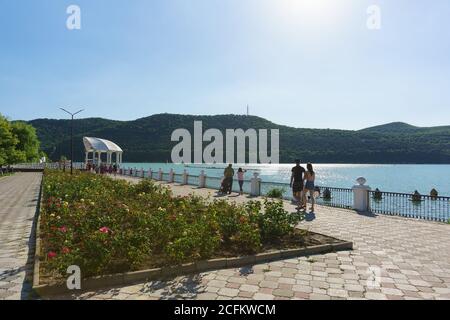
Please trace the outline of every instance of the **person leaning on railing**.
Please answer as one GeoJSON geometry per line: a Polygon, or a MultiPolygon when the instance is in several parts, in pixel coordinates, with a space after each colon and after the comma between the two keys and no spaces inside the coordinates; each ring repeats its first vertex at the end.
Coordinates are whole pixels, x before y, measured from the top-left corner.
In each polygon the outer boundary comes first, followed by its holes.
{"type": "Polygon", "coordinates": [[[241,168],[238,169],[237,177],[238,175],[238,180],[240,191],[240,195],[244,194],[243,193],[244,176],[244,175],[246,171],[241,168]]]}

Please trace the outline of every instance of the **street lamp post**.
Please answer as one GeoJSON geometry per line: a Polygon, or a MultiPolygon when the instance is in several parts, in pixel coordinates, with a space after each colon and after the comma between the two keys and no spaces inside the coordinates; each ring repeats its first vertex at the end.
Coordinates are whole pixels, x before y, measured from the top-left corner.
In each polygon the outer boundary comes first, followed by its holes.
{"type": "Polygon", "coordinates": [[[74,113],[72,113],[63,108],[59,108],[62,110],[70,115],[71,115],[71,174],[73,174],[73,124],[74,116],[78,114],[83,111],[85,110],[83,109],[82,109],[74,113]]]}

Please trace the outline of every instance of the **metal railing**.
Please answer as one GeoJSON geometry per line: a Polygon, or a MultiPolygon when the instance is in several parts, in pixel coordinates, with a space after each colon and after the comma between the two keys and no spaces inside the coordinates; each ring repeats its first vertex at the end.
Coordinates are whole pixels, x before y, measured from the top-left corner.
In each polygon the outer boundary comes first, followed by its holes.
{"type": "Polygon", "coordinates": [[[450,218],[450,197],[423,195],[377,191],[369,191],[369,198],[370,208],[373,213],[392,215],[429,220],[447,222],[450,218]]]}
{"type": "MultiPolygon", "coordinates": [[[[69,161],[64,164],[64,163],[55,162],[49,163],[22,163],[11,165],[11,167],[17,170],[25,169],[30,170],[43,170],[47,168],[48,169],[58,169],[69,168],[70,170],[70,161],[69,161]]],[[[85,169],[85,164],[80,162],[74,162],[73,164],[73,168],[77,170],[81,170],[85,169]]]]}
{"type": "MultiPolygon", "coordinates": [[[[316,204],[326,206],[342,208],[353,208],[353,189],[332,187],[318,186],[315,193],[315,200],[316,204]]],[[[287,200],[293,200],[292,192],[289,183],[271,182],[261,182],[261,191],[262,195],[266,195],[273,189],[281,189],[283,192],[283,198],[287,200]]],[[[307,197],[310,196],[308,192],[307,197]]]]}
{"type": "Polygon", "coordinates": [[[349,209],[353,208],[354,202],[354,194],[352,189],[345,188],[329,187],[319,187],[320,192],[320,196],[316,198],[316,203],[320,205],[335,207],[349,209]]]}
{"type": "MultiPolygon", "coordinates": [[[[392,215],[429,220],[445,222],[449,221],[450,217],[450,197],[420,195],[418,198],[412,194],[389,192],[383,192],[378,191],[369,191],[367,194],[370,211],[377,214],[392,215]]],[[[341,208],[350,209],[354,208],[354,191],[349,188],[345,188],[318,186],[315,193],[315,200],[318,205],[341,208]]],[[[274,188],[281,189],[284,199],[291,200],[292,196],[290,187],[288,183],[261,181],[261,195],[265,196],[274,188]]],[[[220,189],[222,178],[216,177],[206,176],[205,187],[213,189],[220,189]]],[[[187,185],[199,185],[199,176],[187,173],[187,185]]],[[[184,174],[174,173],[174,182],[182,184],[184,180],[184,174]]],[[[244,180],[243,188],[245,193],[250,193],[251,180],[244,180]]],[[[239,192],[239,185],[237,180],[233,180],[233,192],[239,192]]],[[[159,171],[152,171],[152,179],[159,180],[159,171]]],[[[162,174],[163,181],[169,181],[169,175],[167,172],[162,174]]],[[[123,169],[124,174],[129,175],[130,169],[123,169]]],[[[135,169],[133,169],[133,176],[135,176],[135,169]]]]}

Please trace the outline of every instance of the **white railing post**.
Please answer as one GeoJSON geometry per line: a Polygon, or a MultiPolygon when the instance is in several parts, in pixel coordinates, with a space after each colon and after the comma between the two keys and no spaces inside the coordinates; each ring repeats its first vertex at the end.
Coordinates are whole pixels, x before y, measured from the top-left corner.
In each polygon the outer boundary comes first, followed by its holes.
{"type": "Polygon", "coordinates": [[[353,209],[359,212],[370,212],[369,192],[371,189],[369,186],[365,185],[366,181],[366,179],[362,177],[361,177],[356,180],[358,184],[358,185],[353,186],[352,191],[353,189],[354,198],[353,209]]]}
{"type": "Polygon", "coordinates": [[[158,180],[161,181],[162,181],[163,173],[162,169],[160,168],[159,167],[158,176],[158,180]]]}
{"type": "Polygon", "coordinates": [[[206,176],[203,169],[202,171],[201,169],[201,174],[199,176],[199,188],[205,188],[206,184],[206,176]]]}
{"type": "Polygon", "coordinates": [[[148,174],[149,179],[152,179],[152,169],[150,168],[149,167],[148,174]]]}
{"type": "Polygon", "coordinates": [[[174,181],[174,170],[172,169],[170,169],[168,182],[171,183],[175,182],[174,181]]]}
{"type": "Polygon", "coordinates": [[[141,168],[141,177],[144,178],[145,178],[145,172],[143,168],[141,168]]]}
{"type": "Polygon", "coordinates": [[[186,169],[184,169],[182,183],[183,185],[187,185],[188,183],[188,174],[186,169]]]}
{"type": "Polygon", "coordinates": [[[250,195],[253,196],[260,196],[261,194],[261,178],[259,178],[259,176],[257,172],[254,172],[254,174],[251,180],[251,190],[250,195]]]}

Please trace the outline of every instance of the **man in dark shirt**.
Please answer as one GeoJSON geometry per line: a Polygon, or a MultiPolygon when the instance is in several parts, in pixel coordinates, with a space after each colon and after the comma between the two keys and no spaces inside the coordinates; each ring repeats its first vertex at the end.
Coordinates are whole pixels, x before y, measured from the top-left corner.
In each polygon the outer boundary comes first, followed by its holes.
{"type": "Polygon", "coordinates": [[[300,167],[300,160],[296,159],[298,160],[295,160],[296,166],[293,167],[291,176],[290,185],[293,191],[293,198],[297,201],[299,209],[303,207],[305,202],[304,200],[303,189],[304,176],[305,170],[301,165],[300,167]]]}
{"type": "Polygon", "coordinates": [[[225,168],[224,173],[225,180],[224,181],[225,184],[228,188],[228,190],[225,190],[229,193],[227,194],[231,194],[232,190],[233,181],[233,177],[235,173],[234,169],[232,168],[232,164],[229,164],[227,168],[225,168]]]}

